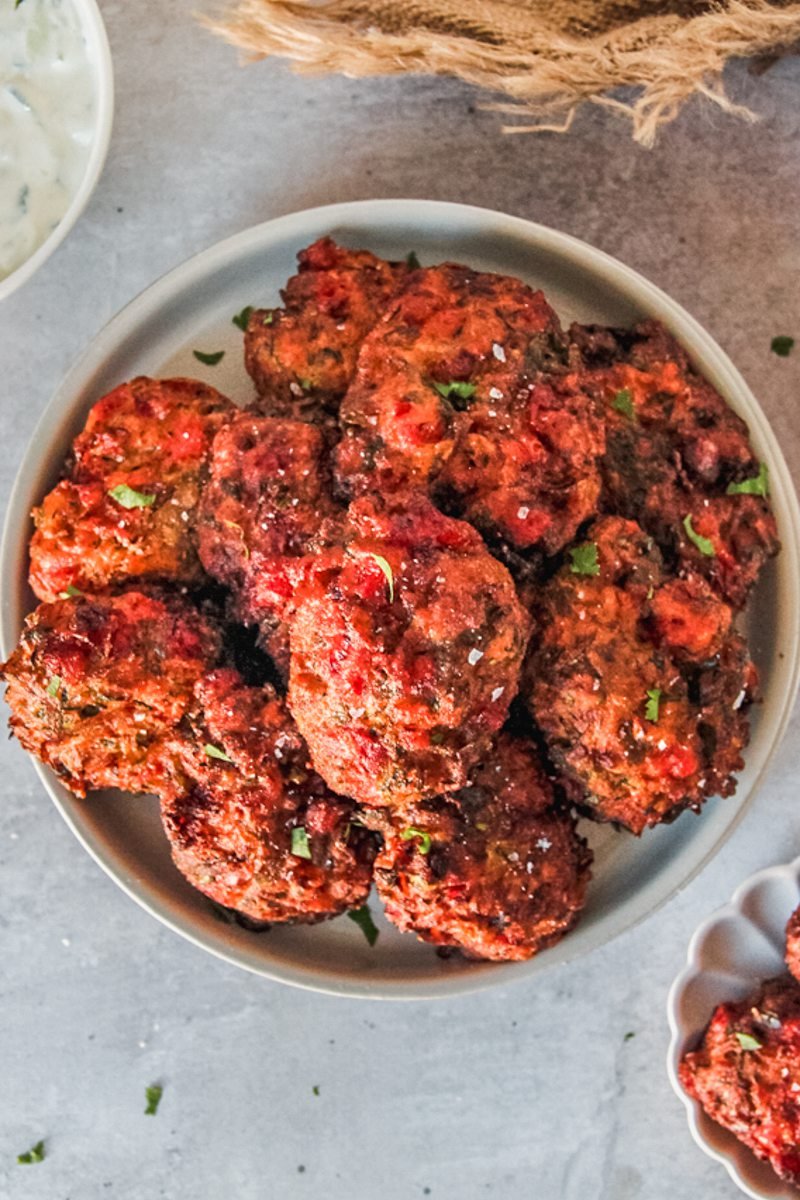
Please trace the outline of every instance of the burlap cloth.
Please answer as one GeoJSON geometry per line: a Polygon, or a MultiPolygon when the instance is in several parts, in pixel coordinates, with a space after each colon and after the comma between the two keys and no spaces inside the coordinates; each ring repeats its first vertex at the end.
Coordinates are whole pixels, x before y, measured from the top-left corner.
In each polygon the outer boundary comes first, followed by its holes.
{"type": "Polygon", "coordinates": [[[218,18],[201,18],[208,27],[255,58],[276,55],[291,59],[297,71],[311,73],[338,72],[353,77],[410,73],[430,73],[458,77],[503,97],[487,106],[516,116],[516,123],[505,126],[506,132],[569,128],[578,105],[584,101],[610,106],[631,118],[636,139],[650,145],[659,126],[672,118],[689,95],[700,92],[726,111],[753,119],[753,113],[730,100],[722,83],[722,70],[728,58],[754,56],[767,58],[800,49],[800,4],[789,0],[533,0],[242,0],[218,18]]]}

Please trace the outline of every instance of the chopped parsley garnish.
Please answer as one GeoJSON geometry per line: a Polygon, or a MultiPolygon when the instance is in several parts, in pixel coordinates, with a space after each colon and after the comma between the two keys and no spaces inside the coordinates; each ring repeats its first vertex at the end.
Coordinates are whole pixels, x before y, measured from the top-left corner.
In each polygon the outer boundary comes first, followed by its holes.
{"type": "Polygon", "coordinates": [[[83,592],[72,584],[70,584],[66,590],[59,593],[59,598],[62,599],[72,598],[82,596],[83,592]]]}
{"type": "Polygon", "coordinates": [[[771,342],[771,348],[772,352],[781,357],[788,357],[790,354],[795,344],[795,340],[792,336],[780,335],[773,338],[771,342]]]}
{"type": "Polygon", "coordinates": [[[320,1094],[320,1089],[319,1085],[314,1085],[312,1088],[312,1092],[314,1096],[319,1096],[320,1094]]]}
{"type": "Polygon", "coordinates": [[[625,1042],[632,1040],[635,1036],[635,1032],[629,1031],[625,1033],[623,1040],[625,1042]]]}
{"type": "Polygon", "coordinates": [[[254,310],[254,306],[248,305],[243,308],[239,313],[232,318],[232,323],[239,329],[244,332],[247,328],[251,316],[254,310]]]}
{"type": "Polygon", "coordinates": [[[395,595],[394,588],[394,580],[391,566],[384,556],[377,554],[371,554],[370,557],[372,557],[386,578],[389,595],[389,602],[393,604],[395,595]]]}
{"type": "Polygon", "coordinates": [[[211,743],[206,743],[204,747],[205,754],[210,758],[230,763],[234,761],[221,749],[211,743]]]}
{"type": "Polygon", "coordinates": [[[152,506],[156,498],[155,494],[139,492],[125,484],[121,484],[109,490],[108,494],[122,507],[129,510],[139,508],[146,508],[152,506]]]}
{"type": "Polygon", "coordinates": [[[568,551],[571,559],[570,571],[574,574],[581,575],[596,576],[600,574],[597,546],[594,542],[587,542],[568,551]]]}
{"type": "Polygon", "coordinates": [[[306,377],[302,377],[298,379],[299,385],[304,392],[308,392],[312,391],[314,386],[313,382],[310,378],[306,377]]]}
{"type": "Polygon", "coordinates": [[[762,462],[759,467],[758,475],[742,481],[729,484],[725,493],[729,495],[742,494],[747,494],[765,497],[769,496],[769,474],[767,464],[762,462]]]}
{"type": "Polygon", "coordinates": [[[291,834],[291,852],[294,856],[306,859],[312,858],[308,834],[304,827],[299,826],[292,829],[291,834]]]}
{"type": "Polygon", "coordinates": [[[61,677],[56,675],[51,678],[46,689],[48,695],[55,698],[58,694],[62,684],[62,680],[61,677]]]}
{"type": "Polygon", "coordinates": [[[364,904],[360,908],[347,911],[347,917],[357,924],[362,931],[369,945],[374,946],[379,936],[379,931],[375,924],[370,910],[368,904],[364,904]]]}
{"type": "Polygon", "coordinates": [[[163,1087],[156,1084],[146,1087],[145,1091],[146,1097],[146,1107],[144,1111],[144,1115],[156,1115],[163,1093],[163,1087]]]}
{"type": "Polygon", "coordinates": [[[614,410],[632,419],[635,417],[635,412],[632,394],[629,389],[622,389],[617,391],[612,402],[612,406],[614,410]]]}
{"type": "Polygon", "coordinates": [[[420,269],[421,265],[416,252],[412,250],[406,257],[406,265],[412,270],[420,269]]]}
{"type": "Polygon", "coordinates": [[[402,831],[401,836],[402,840],[408,841],[416,839],[418,842],[418,850],[423,855],[427,855],[430,851],[432,843],[431,835],[424,831],[414,827],[409,827],[402,831]]]}
{"type": "Polygon", "coordinates": [[[645,716],[647,720],[654,723],[658,721],[659,715],[659,709],[662,693],[661,689],[648,689],[646,693],[647,697],[645,708],[645,716]]]}
{"type": "Polygon", "coordinates": [[[434,382],[433,386],[438,393],[445,399],[451,399],[455,397],[462,400],[469,400],[475,393],[476,389],[476,385],[465,381],[451,381],[446,383],[434,382]]]}
{"type": "Polygon", "coordinates": [[[273,324],[274,320],[274,311],[266,311],[263,318],[262,323],[265,326],[269,326],[273,324]]]}
{"type": "Polygon", "coordinates": [[[194,357],[203,364],[211,366],[217,365],[224,357],[225,351],[223,350],[215,352],[203,352],[195,349],[193,352],[194,357]]]}
{"type": "MultiPolygon", "coordinates": [[[[23,0],[15,0],[15,2],[14,6],[15,10],[20,7],[20,6],[23,2],[23,0]]],[[[32,1161],[41,1161],[37,1159],[35,1160],[29,1160],[32,1161]]],[[[23,1161],[29,1161],[27,1159],[23,1161]]],[[[19,1160],[17,1161],[21,1161],[23,1160],[19,1160]]]]}
{"type": "Polygon", "coordinates": [[[709,539],[697,533],[694,529],[691,515],[687,515],[682,522],[686,533],[691,542],[695,545],[702,555],[708,557],[715,557],[715,551],[713,542],[709,539]]]}
{"type": "Polygon", "coordinates": [[[757,1038],[750,1034],[744,1032],[736,1031],[735,1036],[741,1048],[745,1050],[756,1050],[761,1048],[762,1044],[757,1038]]]}
{"type": "MultiPolygon", "coordinates": [[[[40,1140],[28,1151],[18,1155],[16,1160],[20,1164],[30,1164],[39,1163],[43,1161],[45,1157],[45,1144],[43,1140],[40,1140]]],[[[22,0],[17,0],[16,8],[22,0]]]]}

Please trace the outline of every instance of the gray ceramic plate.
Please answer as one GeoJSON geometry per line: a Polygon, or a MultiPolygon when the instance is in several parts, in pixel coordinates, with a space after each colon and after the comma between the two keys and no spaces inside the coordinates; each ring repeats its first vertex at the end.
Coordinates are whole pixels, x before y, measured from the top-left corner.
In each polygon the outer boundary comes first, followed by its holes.
{"type": "Polygon", "coordinates": [[[764,415],[730,360],[686,312],[635,272],[585,244],[541,226],[480,209],[429,201],[385,200],[336,205],[287,216],[243,232],[190,260],[145,291],[103,330],[64,381],[45,412],[20,469],[7,514],[2,554],[2,638],[4,655],[10,651],[33,599],[26,585],[30,509],[57,478],[70,440],[81,426],[91,402],[135,373],[199,375],[243,403],[252,393],[241,362],[241,335],[230,321],[246,304],[278,304],[278,289],[293,271],[296,251],[324,233],[395,259],[415,250],[423,264],[456,258],[480,269],[513,273],[544,289],[562,319],[625,323],[647,316],[657,316],[673,330],[700,369],[749,423],[756,451],[769,465],[783,552],[764,575],[749,618],[752,647],[763,679],[765,702],[754,714],[752,740],[736,798],[709,802],[701,816],[690,815],[638,839],[583,822],[596,854],[595,876],[582,922],[560,945],[523,964],[496,965],[438,958],[431,948],[395,931],[379,917],[381,937],[371,950],[357,927],[346,918],[311,927],[280,928],[261,935],[218,922],[204,897],[186,885],[172,865],[154,800],[96,794],[83,802],[67,793],[48,769],[37,768],[58,809],[85,847],[130,896],[175,931],[228,961],[283,982],[338,994],[382,998],[421,998],[458,993],[522,979],[589,952],[652,912],[696,873],[736,825],[783,732],[797,685],[800,642],[797,614],[800,515],[787,467],[764,415]],[[228,351],[218,368],[203,367],[191,354],[194,349],[228,351]]]}

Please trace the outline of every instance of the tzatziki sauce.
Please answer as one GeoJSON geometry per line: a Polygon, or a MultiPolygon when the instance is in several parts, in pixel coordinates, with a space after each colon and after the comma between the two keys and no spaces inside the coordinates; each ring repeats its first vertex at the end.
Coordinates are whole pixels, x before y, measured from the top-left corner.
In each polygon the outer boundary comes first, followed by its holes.
{"type": "Polygon", "coordinates": [[[14,0],[0,0],[0,280],[6,277],[28,259],[56,228],[80,187],[87,165],[96,124],[95,74],[81,22],[71,0],[22,0],[15,6],[14,0]]]}

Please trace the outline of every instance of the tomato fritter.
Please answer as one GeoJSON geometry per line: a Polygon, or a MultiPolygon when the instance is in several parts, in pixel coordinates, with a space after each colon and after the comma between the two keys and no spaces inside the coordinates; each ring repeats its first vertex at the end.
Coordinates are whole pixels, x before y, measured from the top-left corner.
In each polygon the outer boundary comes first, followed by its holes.
{"type": "Polygon", "coordinates": [[[556,315],[542,295],[516,279],[474,271],[457,263],[413,271],[360,349],[356,374],[341,406],[340,416],[344,437],[337,450],[337,470],[343,486],[353,494],[374,491],[399,480],[423,486],[440,472],[454,450],[461,425],[460,413],[476,405],[491,410],[493,401],[511,397],[526,379],[562,348],[563,338],[556,315]]]}
{"type": "MultiPolygon", "coordinates": [[[[493,542],[499,541],[524,552],[536,550],[547,557],[555,554],[575,537],[580,526],[596,513],[601,486],[599,463],[605,447],[605,429],[594,401],[581,391],[574,375],[552,374],[538,381],[511,388],[508,396],[495,386],[489,389],[488,398],[475,398],[459,419],[459,428],[454,449],[437,479],[434,493],[446,508],[474,524],[493,542]]],[[[526,369],[535,369],[529,357],[526,369]]]]}
{"type": "Polygon", "coordinates": [[[683,808],[696,808],[712,793],[730,794],[736,785],[731,773],[741,766],[740,750],[747,742],[748,726],[741,708],[755,690],[755,672],[740,638],[730,633],[730,610],[701,581],[664,579],[660,553],[636,523],[608,516],[589,529],[586,542],[572,550],[569,563],[544,587],[527,675],[528,704],[573,799],[595,819],[613,821],[639,835],[646,827],[673,819],[683,808]]]}
{"type": "Polygon", "coordinates": [[[178,776],[162,795],[162,818],[176,865],[192,885],[217,902],[257,922],[314,922],[363,904],[371,888],[371,867],[377,843],[375,836],[352,820],[356,809],[351,801],[332,794],[310,765],[307,749],[285,708],[271,689],[246,687],[236,671],[225,669],[208,674],[195,688],[196,707],[189,720],[182,745],[177,745],[178,776]]]}
{"type": "Polygon", "coordinates": [[[604,462],[604,504],[613,511],[635,519],[653,536],[675,566],[701,573],[733,608],[742,608],[765,562],[779,551],[777,528],[767,500],[768,478],[765,466],[754,457],[746,426],[708,382],[694,372],[684,351],[658,321],[645,321],[628,331],[574,327],[570,332],[588,362],[581,384],[605,405],[608,445],[604,462]]]}
{"type": "Polygon", "coordinates": [[[555,809],[552,789],[530,745],[503,734],[481,763],[471,771],[467,786],[447,796],[411,805],[381,824],[385,844],[375,863],[375,881],[387,915],[401,930],[414,930],[422,940],[458,948],[470,957],[497,960],[524,960],[556,942],[574,925],[583,907],[592,857],[571,816],[555,809]]]}
{"type": "Polygon", "coordinates": [[[718,1005],[698,1049],[685,1055],[678,1071],[685,1091],[699,1102],[710,1118],[731,1132],[761,1159],[767,1161],[782,1179],[800,1186],[800,986],[787,976],[765,981],[755,994],[742,1001],[718,1005]]]}
{"type": "Polygon", "coordinates": [[[385,308],[407,268],[405,264],[389,263],[366,251],[353,251],[338,246],[329,238],[322,238],[298,254],[299,273],[290,279],[281,293],[285,307],[267,310],[257,309],[251,314],[245,336],[245,365],[260,395],[259,407],[272,415],[316,418],[335,411],[353,376],[360,345],[385,308]]]}
{"type": "Polygon", "coordinates": [[[171,580],[189,584],[203,577],[194,535],[194,516],[213,436],[233,411],[231,403],[209,386],[189,379],[153,380],[141,376],[112,390],[92,407],[84,429],[73,444],[67,475],[46,497],[33,514],[36,529],[30,545],[30,585],[41,600],[52,601],[71,591],[97,592],[130,580],[171,580]]]}
{"type": "Polygon", "coordinates": [[[412,493],[386,501],[364,498],[351,504],[345,547],[321,554],[299,592],[290,631],[291,653],[289,705],[310,748],[315,767],[333,789],[365,803],[393,805],[459,788],[502,724],[516,689],[529,626],[506,568],[488,554],[478,534],[470,526],[442,515],[421,495],[412,493]]]}
{"type": "Polygon", "coordinates": [[[220,652],[220,638],[213,624],[181,597],[130,591],[113,596],[79,597],[40,606],[27,619],[19,645],[2,669],[8,685],[6,698],[12,713],[10,725],[21,745],[53,769],[70,790],[83,797],[88,789],[111,787],[133,792],[158,790],[165,782],[165,744],[192,706],[194,685],[204,672],[215,666],[220,652]]]}
{"type": "Polygon", "coordinates": [[[786,963],[793,977],[800,983],[800,907],[791,916],[786,928],[786,963]]]}
{"type": "Polygon", "coordinates": [[[288,670],[288,622],[292,599],[305,565],[305,556],[315,550],[323,521],[337,511],[332,500],[322,434],[315,426],[295,420],[259,416],[242,411],[216,435],[212,449],[209,480],[203,493],[198,515],[199,554],[204,567],[213,577],[233,590],[238,614],[245,623],[260,626],[263,643],[283,670],[288,670]]]}

